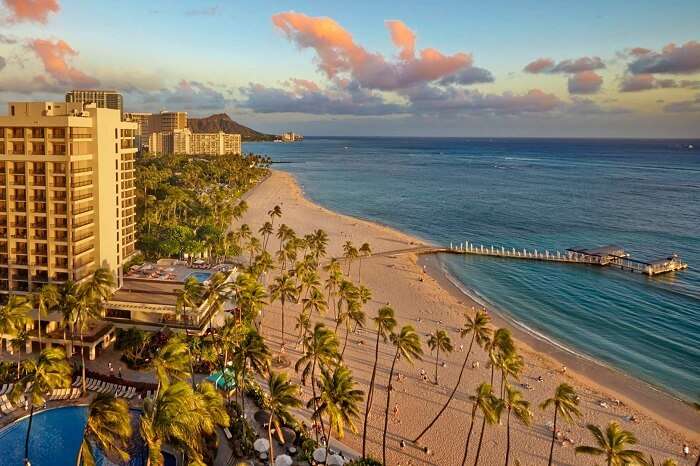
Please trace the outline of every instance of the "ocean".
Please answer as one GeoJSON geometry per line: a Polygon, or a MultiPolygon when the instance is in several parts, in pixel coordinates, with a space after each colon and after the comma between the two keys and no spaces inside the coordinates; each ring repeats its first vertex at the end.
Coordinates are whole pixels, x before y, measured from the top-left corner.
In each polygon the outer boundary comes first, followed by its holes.
{"type": "Polygon", "coordinates": [[[466,242],[510,248],[561,251],[571,247],[591,248],[609,244],[620,245],[636,259],[657,259],[677,252],[690,267],[686,271],[654,277],[607,268],[479,257],[441,256],[441,265],[463,289],[491,305],[520,326],[583,357],[587,357],[642,380],[673,395],[689,401],[700,401],[700,141],[642,140],[396,138],[309,138],[295,144],[247,143],[243,150],[269,155],[275,163],[272,167],[292,173],[312,200],[332,210],[385,224],[436,244],[446,245],[466,242]]]}

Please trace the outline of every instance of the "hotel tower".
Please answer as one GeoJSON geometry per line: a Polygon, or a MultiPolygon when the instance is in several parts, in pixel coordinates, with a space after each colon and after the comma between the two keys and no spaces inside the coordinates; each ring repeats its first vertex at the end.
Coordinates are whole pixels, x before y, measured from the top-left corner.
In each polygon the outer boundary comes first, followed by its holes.
{"type": "Polygon", "coordinates": [[[10,102],[8,106],[8,116],[0,116],[0,294],[34,292],[47,283],[59,283],[69,280],[78,282],[86,278],[98,267],[105,267],[113,272],[119,286],[122,281],[121,265],[135,252],[135,188],[133,135],[137,123],[122,122],[120,111],[77,102],[10,102]]]}

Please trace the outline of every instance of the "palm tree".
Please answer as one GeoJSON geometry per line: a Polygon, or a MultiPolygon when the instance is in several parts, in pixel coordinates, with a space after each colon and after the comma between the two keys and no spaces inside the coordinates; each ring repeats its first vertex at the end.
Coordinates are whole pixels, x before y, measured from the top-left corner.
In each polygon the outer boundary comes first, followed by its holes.
{"type": "MultiPolygon", "coordinates": [[[[158,384],[158,392],[162,387],[166,387],[176,381],[182,381],[193,375],[191,370],[192,366],[190,349],[186,343],[177,337],[171,337],[160,349],[154,358],[152,363],[158,384]]],[[[194,381],[192,378],[192,385],[194,389],[194,381]]]]}
{"type": "Polygon", "coordinates": [[[430,334],[428,341],[428,345],[432,351],[436,351],[435,366],[435,384],[438,385],[438,372],[439,354],[441,350],[446,353],[449,353],[453,351],[453,347],[449,336],[445,330],[436,330],[435,332],[430,334]]]}
{"type": "Polygon", "coordinates": [[[300,388],[289,381],[287,373],[276,373],[271,370],[268,379],[268,387],[269,395],[267,400],[267,404],[270,414],[268,425],[268,437],[270,445],[270,464],[274,464],[275,461],[272,437],[272,430],[274,426],[282,444],[284,442],[284,438],[281,433],[281,424],[293,424],[294,418],[289,409],[301,407],[302,403],[298,396],[300,388]]]}
{"type": "Polygon", "coordinates": [[[295,328],[299,333],[297,344],[302,343],[302,352],[306,351],[305,350],[306,337],[310,329],[311,324],[310,311],[304,308],[299,314],[296,319],[295,328]]]}
{"type": "Polygon", "coordinates": [[[88,419],[83,434],[83,440],[78,453],[79,465],[92,466],[96,464],[93,448],[96,447],[110,458],[117,459],[121,462],[127,462],[130,456],[127,450],[132,433],[131,419],[128,404],[124,398],[116,398],[113,394],[98,394],[91,402],[88,409],[88,419]]]}
{"type": "Polygon", "coordinates": [[[520,374],[524,368],[524,358],[514,351],[508,354],[500,354],[497,358],[497,365],[501,372],[501,382],[500,397],[505,398],[505,389],[508,384],[508,377],[512,377],[516,380],[519,380],[520,374]]]}
{"type": "Polygon", "coordinates": [[[358,250],[354,246],[352,242],[348,240],[343,246],[344,256],[347,266],[347,271],[346,273],[349,277],[350,273],[350,268],[353,260],[358,257],[358,250]]]}
{"type": "Polygon", "coordinates": [[[31,431],[34,411],[36,407],[44,406],[46,397],[56,389],[69,387],[72,372],[64,351],[58,347],[44,349],[37,359],[26,359],[23,363],[23,375],[14,386],[9,398],[16,404],[23,395],[30,408],[29,422],[25,439],[24,456],[24,464],[30,464],[29,457],[29,442],[31,431]]]}
{"type": "MultiPolygon", "coordinates": [[[[295,364],[295,370],[297,373],[302,369],[301,378],[302,384],[305,385],[308,378],[310,375],[313,398],[315,400],[317,396],[316,391],[316,372],[317,366],[326,367],[333,365],[338,361],[338,341],[334,332],[329,329],[322,323],[316,323],[312,333],[308,335],[305,345],[305,352],[295,364]]],[[[318,441],[318,432],[315,433],[318,441]]],[[[314,411],[318,408],[314,405],[314,411]]]]}
{"type": "MultiPolygon", "coordinates": [[[[493,394],[492,386],[488,384],[483,384],[479,387],[476,398],[470,397],[481,412],[482,416],[482,422],[478,445],[475,457],[474,466],[477,466],[479,460],[486,424],[492,425],[499,422],[501,413],[503,406],[503,402],[493,394]]],[[[463,460],[463,466],[468,452],[468,447],[469,439],[468,439],[463,460]]],[[[473,425],[473,417],[472,422],[473,425]]]]}
{"type": "Polygon", "coordinates": [[[311,290],[308,297],[302,300],[302,309],[310,314],[314,312],[314,311],[321,316],[323,316],[327,310],[327,303],[323,294],[319,288],[313,287],[311,290]]]}
{"type": "Polygon", "coordinates": [[[107,268],[97,268],[87,281],[83,282],[80,286],[80,294],[89,301],[96,303],[102,303],[108,301],[111,297],[116,286],[114,276],[107,268]]]}
{"type": "Polygon", "coordinates": [[[16,332],[15,337],[9,342],[15,352],[17,353],[17,379],[21,378],[20,377],[20,372],[21,358],[22,350],[26,348],[27,343],[29,339],[29,333],[23,329],[16,332]]]}
{"type": "Polygon", "coordinates": [[[351,301],[348,307],[346,323],[346,332],[342,351],[340,357],[342,361],[342,359],[347,345],[350,323],[354,324],[353,325],[353,334],[359,328],[364,328],[366,320],[366,316],[364,312],[360,303],[355,301],[351,301]]]}
{"type": "Polygon", "coordinates": [[[377,315],[372,319],[376,327],[376,341],[373,367],[367,394],[363,428],[362,451],[362,457],[366,459],[366,443],[368,418],[372,405],[375,380],[379,354],[379,347],[380,339],[383,339],[385,344],[388,340],[388,336],[393,333],[396,323],[394,316],[394,311],[391,307],[385,306],[378,310],[377,315]]]}
{"type": "Polygon", "coordinates": [[[273,233],[274,232],[273,225],[271,222],[265,222],[259,230],[258,232],[263,238],[263,250],[267,250],[267,245],[269,238],[273,233]]]}
{"type": "Polygon", "coordinates": [[[493,394],[491,385],[483,381],[477,388],[474,395],[470,395],[469,399],[472,403],[471,418],[462,462],[462,466],[466,463],[470,444],[471,436],[473,429],[475,420],[476,412],[480,410],[484,419],[495,417],[493,401],[495,397],[493,394]]]}
{"type": "Polygon", "coordinates": [[[258,374],[263,374],[267,372],[269,366],[270,356],[270,352],[266,345],[261,335],[254,329],[250,328],[244,335],[233,356],[234,367],[238,378],[236,388],[239,394],[241,401],[242,412],[245,412],[245,393],[247,382],[249,369],[258,374]]]}
{"type": "Polygon", "coordinates": [[[448,407],[455,395],[460,385],[464,371],[475,341],[479,347],[483,347],[489,339],[491,331],[488,326],[490,322],[490,316],[485,312],[480,310],[475,313],[474,319],[465,314],[466,321],[460,333],[461,338],[471,333],[470,343],[461,368],[459,374],[458,379],[449,397],[441,409],[433,419],[413,441],[416,443],[429,431],[448,407]]]}
{"type": "Polygon", "coordinates": [[[613,421],[607,427],[604,434],[599,427],[591,424],[587,424],[587,429],[591,432],[596,442],[597,446],[578,446],[575,450],[576,454],[583,454],[595,456],[605,456],[607,466],[624,466],[637,463],[644,464],[646,461],[642,452],[635,450],[626,449],[626,445],[633,445],[638,442],[634,434],[621,428],[619,424],[613,421]]]}
{"type": "Polygon", "coordinates": [[[317,260],[326,255],[326,250],[328,243],[328,236],[326,232],[321,229],[317,229],[313,234],[313,241],[314,249],[313,253],[315,258],[317,260]]]}
{"type": "Polygon", "coordinates": [[[42,286],[39,292],[36,296],[38,324],[37,326],[38,330],[38,340],[40,349],[43,348],[42,340],[41,317],[47,315],[54,307],[58,305],[60,296],[57,287],[53,284],[47,284],[42,286]]]}
{"type": "Polygon", "coordinates": [[[326,437],[327,441],[326,456],[324,462],[327,462],[330,443],[332,438],[333,431],[336,431],[339,439],[344,438],[344,430],[346,426],[354,433],[358,433],[354,421],[359,416],[359,407],[362,401],[364,393],[357,388],[351,372],[345,365],[334,366],[332,372],[324,367],[320,379],[320,393],[317,399],[310,400],[309,405],[313,403],[316,407],[312,417],[319,418],[326,417],[329,425],[326,437]]]}
{"type": "Polygon", "coordinates": [[[359,252],[358,278],[358,282],[361,283],[361,275],[362,257],[367,257],[371,256],[372,252],[371,247],[369,243],[365,242],[360,247],[358,252],[359,252]]]}
{"type": "Polygon", "coordinates": [[[382,452],[383,464],[386,464],[386,438],[388,427],[389,409],[391,400],[391,396],[393,377],[396,361],[400,358],[405,359],[408,363],[412,363],[414,359],[420,359],[423,352],[421,346],[420,336],[415,331],[411,325],[404,325],[398,333],[392,333],[390,336],[391,343],[396,348],[392,362],[387,385],[387,396],[384,416],[384,422],[382,444],[382,452]]]}
{"type": "Polygon", "coordinates": [[[6,304],[0,308],[0,334],[15,335],[20,331],[25,329],[27,325],[31,324],[31,319],[28,315],[32,308],[31,302],[22,296],[16,295],[10,295],[6,304]]]}
{"type": "MultiPolygon", "coordinates": [[[[658,465],[661,466],[678,466],[678,462],[676,460],[672,459],[667,459],[658,465]]],[[[654,458],[650,455],[648,460],[644,463],[640,462],[642,465],[655,466],[656,466],[656,463],[654,458]]],[[[700,456],[698,461],[699,463],[700,461],[700,456]]],[[[697,462],[696,465],[698,464],[697,462]]]]}
{"type": "Polygon", "coordinates": [[[505,466],[509,466],[510,449],[511,445],[510,425],[511,413],[526,426],[528,426],[532,423],[533,414],[529,408],[529,402],[524,399],[521,392],[513,388],[509,385],[506,385],[506,396],[504,400],[507,411],[507,440],[506,449],[505,466]]]}
{"type": "Polygon", "coordinates": [[[281,325],[282,339],[281,350],[284,351],[285,347],[285,305],[287,301],[295,302],[298,298],[297,289],[292,278],[286,273],[284,273],[277,277],[270,289],[271,302],[279,300],[281,304],[281,325]]]}
{"type": "Polygon", "coordinates": [[[558,416],[561,416],[568,423],[572,422],[574,417],[579,417],[581,414],[578,408],[579,399],[573,387],[566,383],[562,383],[556,388],[554,396],[544,401],[539,407],[544,410],[551,406],[554,406],[554,420],[553,424],[548,466],[552,466],[554,444],[556,439],[558,416]]]}
{"type": "Polygon", "coordinates": [[[169,444],[185,453],[191,464],[203,464],[202,452],[205,448],[206,437],[213,434],[216,426],[227,426],[230,420],[226,412],[223,399],[210,382],[203,382],[195,389],[185,382],[178,381],[160,391],[154,400],[145,399],[143,409],[143,413],[140,419],[140,432],[148,450],[147,466],[163,466],[163,457],[161,451],[163,444],[169,444]]]}
{"type": "Polygon", "coordinates": [[[337,291],[343,280],[342,272],[340,266],[340,264],[334,257],[324,269],[328,272],[328,277],[325,282],[325,288],[329,301],[333,302],[334,316],[337,320],[337,307],[335,299],[337,291]]]}
{"type": "Polygon", "coordinates": [[[490,383],[493,387],[495,370],[498,365],[499,358],[510,354],[516,350],[509,330],[505,328],[499,328],[494,333],[492,338],[487,343],[485,347],[488,353],[491,369],[491,376],[490,383]]]}
{"type": "Polygon", "coordinates": [[[269,210],[267,214],[270,216],[272,226],[274,227],[274,221],[275,217],[281,218],[282,214],[282,210],[280,206],[279,205],[275,205],[273,209],[269,210]]]}

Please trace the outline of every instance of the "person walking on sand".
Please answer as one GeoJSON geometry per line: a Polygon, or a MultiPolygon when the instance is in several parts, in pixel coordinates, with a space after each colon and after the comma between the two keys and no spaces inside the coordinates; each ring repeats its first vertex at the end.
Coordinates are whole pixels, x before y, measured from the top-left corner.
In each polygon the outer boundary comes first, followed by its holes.
{"type": "Polygon", "coordinates": [[[686,458],[689,456],[690,450],[688,445],[686,444],[684,444],[682,449],[684,458],[686,458]]]}

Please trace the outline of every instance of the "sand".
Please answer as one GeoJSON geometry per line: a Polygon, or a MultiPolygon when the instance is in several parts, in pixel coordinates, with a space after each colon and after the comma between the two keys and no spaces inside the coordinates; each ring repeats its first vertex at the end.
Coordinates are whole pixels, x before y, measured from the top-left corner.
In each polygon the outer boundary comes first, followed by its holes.
{"type": "MultiPolygon", "coordinates": [[[[268,219],[267,212],[275,205],[281,205],[284,217],[275,224],[286,223],[300,235],[322,228],[330,237],[329,256],[341,257],[343,243],[350,239],[357,247],[364,242],[370,243],[374,254],[361,262],[362,283],[373,291],[373,300],[364,307],[368,317],[368,327],[351,335],[344,359],[363,390],[367,391],[374,355],[374,331],[370,320],[378,308],[388,303],[395,309],[399,325],[412,324],[424,340],[424,358],[412,365],[399,360],[396,370],[404,379],[394,384],[388,433],[388,463],[394,465],[422,464],[461,465],[471,411],[468,397],[480,382],[490,380],[486,354],[478,348],[473,352],[459,391],[448,410],[421,442],[430,448],[428,455],[410,442],[436,413],[453,387],[469,342],[459,338],[458,329],[463,325],[463,313],[481,307],[449,283],[433,258],[387,252],[404,250],[423,244],[420,240],[378,224],[338,214],[308,201],[291,175],[273,170],[272,175],[246,196],[250,209],[241,220],[255,231],[268,219]],[[434,358],[427,346],[427,335],[437,328],[448,330],[456,351],[440,359],[439,385],[433,384],[434,358]],[[471,368],[471,360],[480,362],[480,368],[471,368]],[[422,380],[420,370],[426,371],[429,381],[422,380]],[[399,446],[401,439],[406,441],[406,447],[399,446]],[[392,414],[396,405],[399,414],[392,414]]],[[[592,444],[592,439],[585,426],[588,422],[603,426],[614,420],[638,436],[640,450],[653,455],[658,463],[665,458],[676,458],[682,464],[694,464],[700,441],[700,416],[689,407],[633,379],[577,358],[514,327],[489,310],[496,325],[504,325],[512,329],[519,350],[526,360],[526,368],[519,382],[531,385],[532,391],[519,387],[531,403],[534,419],[531,428],[512,421],[512,442],[511,465],[516,458],[523,465],[546,464],[551,433],[546,425],[552,418],[551,410],[544,412],[538,407],[562,381],[572,384],[580,394],[583,416],[571,425],[562,424],[561,429],[575,444],[555,445],[555,464],[594,464],[593,458],[573,454],[575,445],[592,444]],[[691,458],[681,459],[683,443],[691,444],[691,458]],[[568,367],[565,375],[559,371],[564,363],[568,367]],[[617,407],[610,399],[618,399],[623,403],[617,407]],[[599,406],[600,400],[607,400],[607,408],[599,406]],[[637,422],[628,421],[630,415],[636,416],[637,422]]],[[[388,373],[393,354],[392,346],[382,344],[373,406],[368,431],[369,452],[380,459],[384,407],[388,373]]],[[[486,428],[480,460],[482,465],[503,464],[505,460],[505,424],[486,428]]],[[[278,351],[281,340],[279,302],[266,309],[264,330],[274,351],[278,351]]],[[[287,356],[294,362],[299,356],[293,323],[301,306],[286,304],[287,356]]],[[[348,433],[343,442],[357,450],[361,450],[361,436],[348,433]]],[[[467,464],[473,464],[479,431],[476,427],[467,464]]],[[[333,327],[331,310],[325,317],[313,316],[333,327]]],[[[350,274],[353,281],[358,282],[358,265],[356,261],[350,274]]],[[[277,251],[280,242],[272,237],[268,248],[277,251]]],[[[312,390],[307,386],[303,393],[307,400],[312,390]]],[[[362,426],[361,417],[356,423],[360,431],[362,426]]],[[[344,330],[338,330],[342,341],[344,330]]]]}

